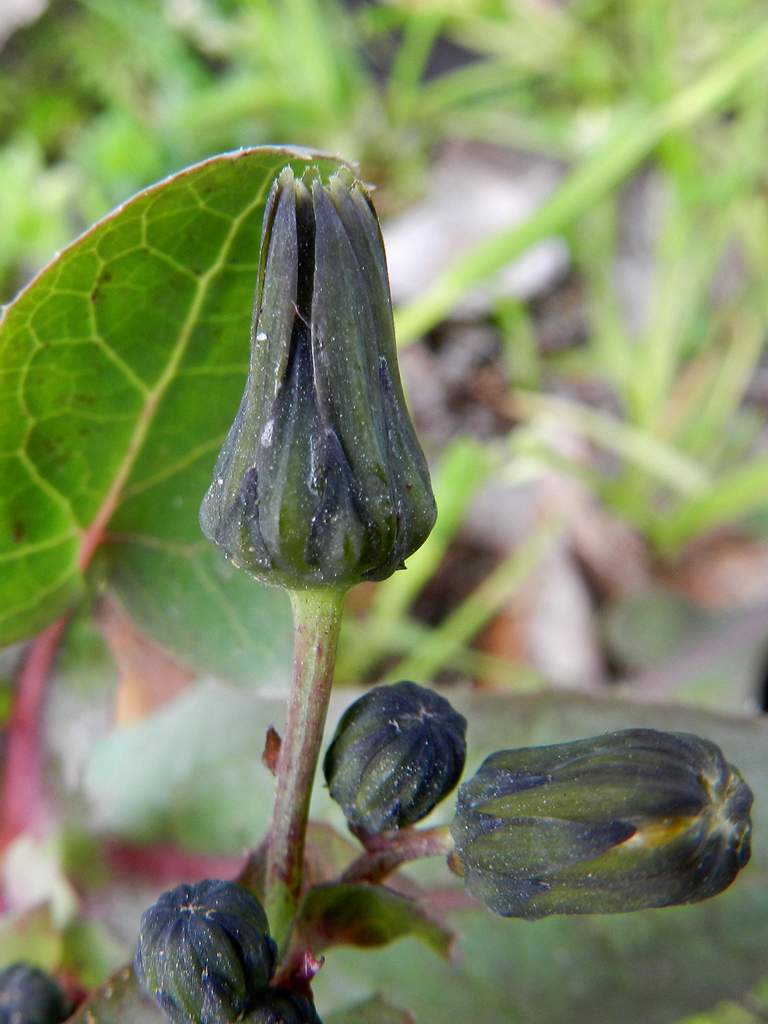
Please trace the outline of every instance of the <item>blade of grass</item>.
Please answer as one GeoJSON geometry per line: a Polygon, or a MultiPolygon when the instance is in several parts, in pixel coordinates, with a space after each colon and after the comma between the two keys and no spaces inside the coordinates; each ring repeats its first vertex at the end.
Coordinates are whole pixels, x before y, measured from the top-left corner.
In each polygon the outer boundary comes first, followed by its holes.
{"type": "Polygon", "coordinates": [[[567,423],[571,428],[602,448],[621,456],[634,465],[640,466],[657,479],[683,495],[700,495],[707,492],[710,482],[708,474],[698,463],[659,438],[630,426],[613,415],[565,398],[515,391],[510,396],[511,409],[517,414],[528,418],[543,414],[551,414],[559,423],[567,423]]]}
{"type": "Polygon", "coordinates": [[[417,105],[420,107],[420,84],[435,41],[440,31],[443,18],[439,15],[428,11],[415,13],[404,23],[402,39],[394,58],[388,84],[389,104],[396,120],[405,121],[412,116],[417,105]]]}
{"type": "Polygon", "coordinates": [[[616,262],[619,228],[618,196],[610,196],[585,214],[574,231],[574,255],[576,264],[582,272],[587,293],[590,322],[587,367],[590,374],[596,371],[608,381],[619,395],[623,395],[626,380],[631,371],[633,349],[629,339],[623,310],[620,306],[616,284],[616,262]]]}
{"type": "Polygon", "coordinates": [[[444,454],[433,483],[439,514],[437,522],[427,542],[409,558],[407,572],[394,574],[378,588],[374,606],[374,617],[378,620],[395,620],[404,614],[411,603],[436,571],[462,523],[469,504],[498,461],[498,456],[489,448],[468,437],[462,437],[454,441],[444,454]]]}
{"type": "MultiPolygon", "coordinates": [[[[444,667],[460,673],[474,681],[500,688],[529,691],[540,689],[546,684],[531,666],[469,648],[452,651],[444,667]]],[[[429,642],[433,631],[430,627],[409,617],[404,617],[395,622],[382,623],[381,631],[377,636],[385,650],[391,654],[409,656],[420,649],[425,642],[429,642]]],[[[354,637],[353,643],[360,639],[367,643],[371,635],[362,622],[348,621],[343,628],[354,637]],[[359,631],[360,637],[354,636],[359,631]]],[[[343,684],[359,684],[359,677],[343,676],[339,681],[343,684]]],[[[386,678],[393,677],[391,671],[387,671],[386,678]]]]}
{"type": "Polygon", "coordinates": [[[343,679],[360,679],[376,661],[399,647],[391,641],[406,618],[409,606],[436,571],[461,526],[469,504],[500,458],[488,448],[466,437],[460,437],[446,449],[432,482],[439,511],[437,522],[427,541],[408,561],[407,571],[395,574],[379,585],[367,620],[342,634],[342,644],[337,663],[337,675],[343,679]]]}
{"type": "MultiPolygon", "coordinates": [[[[728,438],[728,424],[737,413],[761,355],[766,320],[748,308],[730,314],[725,326],[726,342],[716,348],[711,347],[690,366],[678,381],[667,405],[668,410],[661,424],[663,434],[674,438],[675,444],[692,454],[712,463],[721,453],[723,442],[728,438]]],[[[718,334],[723,335],[723,325],[718,324],[718,334]]]]}
{"type": "Polygon", "coordinates": [[[669,556],[692,539],[706,531],[740,519],[768,505],[768,456],[762,454],[729,473],[722,475],[706,493],[682,504],[658,520],[654,539],[661,554],[669,556]]]}
{"type": "Polygon", "coordinates": [[[558,190],[523,224],[502,232],[474,247],[442,275],[424,295],[397,312],[397,328],[401,345],[411,342],[440,321],[469,289],[490,277],[536,242],[562,231],[576,217],[602,197],[645,159],[667,132],[683,128],[715,109],[763,63],[768,55],[768,27],[767,23],[719,58],[709,70],[659,108],[615,127],[607,141],[577,167],[558,190]]]}
{"type": "Polygon", "coordinates": [[[507,383],[511,386],[517,385],[529,389],[539,389],[542,378],[541,360],[532,320],[525,305],[517,299],[507,298],[498,300],[494,311],[495,318],[501,334],[502,356],[507,383]]]}
{"type": "Polygon", "coordinates": [[[486,578],[412,653],[397,664],[392,673],[395,677],[425,681],[430,680],[468,646],[476,635],[513,596],[552,545],[562,533],[562,523],[549,521],[543,524],[518,548],[509,555],[486,578]]]}

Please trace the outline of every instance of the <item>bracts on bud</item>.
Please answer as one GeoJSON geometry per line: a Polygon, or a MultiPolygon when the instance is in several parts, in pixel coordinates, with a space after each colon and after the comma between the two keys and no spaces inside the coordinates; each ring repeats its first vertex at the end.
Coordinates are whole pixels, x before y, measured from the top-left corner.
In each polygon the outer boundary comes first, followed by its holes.
{"type": "Polygon", "coordinates": [[[391,575],[430,533],[436,513],[427,467],[406,407],[399,376],[385,254],[375,210],[364,186],[343,169],[324,184],[313,169],[297,180],[288,167],[274,184],[265,215],[253,322],[250,369],[240,409],[219,456],[200,514],[202,531],[236,563],[262,581],[295,589],[331,587],[343,589],[363,580],[381,580],[391,575]]]}
{"type": "Polygon", "coordinates": [[[276,947],[268,932],[267,918],[259,901],[241,886],[227,881],[209,880],[193,885],[182,885],[164,894],[143,914],[135,960],[136,976],[144,989],[152,996],[173,1024],[218,1024],[236,1019],[250,1008],[271,979],[275,967],[276,947]]]}
{"type": "Polygon", "coordinates": [[[451,829],[456,845],[453,864],[463,874],[468,891],[497,914],[533,918],[551,914],[608,913],[695,902],[718,894],[729,885],[749,859],[751,790],[713,742],[688,734],[632,729],[570,743],[498,752],[487,758],[474,778],[460,787],[456,818],[451,829]]]}
{"type": "Polygon", "coordinates": [[[324,773],[332,798],[340,804],[350,826],[370,833],[378,833],[411,825],[422,819],[456,786],[464,766],[466,721],[441,695],[412,682],[404,681],[393,685],[376,687],[354,702],[342,716],[324,760],[324,773]]]}

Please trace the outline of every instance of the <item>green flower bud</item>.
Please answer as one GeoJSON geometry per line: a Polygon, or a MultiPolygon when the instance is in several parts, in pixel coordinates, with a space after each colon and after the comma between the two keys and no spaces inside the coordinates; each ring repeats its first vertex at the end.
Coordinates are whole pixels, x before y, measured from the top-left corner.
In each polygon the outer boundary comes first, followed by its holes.
{"type": "Polygon", "coordinates": [[[311,999],[292,991],[275,988],[270,988],[259,994],[250,1013],[244,1020],[242,1024],[322,1024],[311,999]]]}
{"type": "Polygon", "coordinates": [[[227,881],[208,880],[194,885],[182,885],[164,894],[143,914],[135,960],[135,969],[138,980],[174,1024],[226,1024],[248,1010],[258,993],[267,986],[274,970],[276,947],[268,932],[267,918],[259,901],[241,886],[227,881]]]}
{"type": "Polygon", "coordinates": [[[0,971],[0,1024],[59,1024],[69,1016],[70,1009],[67,997],[54,979],[37,967],[24,963],[15,963],[0,971]]]}
{"type": "Polygon", "coordinates": [[[340,171],[325,186],[314,169],[297,181],[287,167],[274,184],[265,215],[253,324],[250,368],[243,399],[214,469],[213,481],[202,503],[200,518],[203,533],[237,564],[265,582],[293,588],[340,587],[388,577],[425,541],[437,515],[426,463],[407,411],[399,377],[386,263],[378,221],[368,193],[348,172],[340,171]]]}
{"type": "Polygon", "coordinates": [[[324,773],[332,798],[342,807],[349,825],[372,834],[411,825],[422,819],[456,786],[464,766],[466,721],[443,697],[412,682],[404,681],[393,685],[376,687],[354,702],[342,716],[324,760],[324,773]]]}
{"type": "Polygon", "coordinates": [[[486,759],[475,777],[460,787],[456,817],[451,829],[456,845],[455,860],[470,893],[499,915],[534,918],[556,913],[608,913],[694,902],[714,896],[726,888],[749,859],[752,792],[714,743],[690,734],[631,729],[570,743],[498,752],[486,759]]]}

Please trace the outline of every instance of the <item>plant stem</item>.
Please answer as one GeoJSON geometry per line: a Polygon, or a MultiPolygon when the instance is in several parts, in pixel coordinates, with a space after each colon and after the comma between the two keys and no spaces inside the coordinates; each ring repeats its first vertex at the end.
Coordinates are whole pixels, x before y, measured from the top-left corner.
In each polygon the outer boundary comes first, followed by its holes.
{"type": "Polygon", "coordinates": [[[339,878],[342,883],[362,882],[379,883],[405,863],[414,860],[432,856],[447,855],[453,850],[454,844],[447,825],[424,829],[403,829],[388,841],[369,845],[365,852],[348,866],[339,878]]]}
{"type": "Polygon", "coordinates": [[[277,768],[277,790],[268,840],[265,897],[266,908],[272,934],[281,950],[285,949],[301,893],[305,838],[311,792],[320,750],[331,689],[344,592],[333,590],[289,591],[294,615],[294,671],[287,716],[277,768]]]}

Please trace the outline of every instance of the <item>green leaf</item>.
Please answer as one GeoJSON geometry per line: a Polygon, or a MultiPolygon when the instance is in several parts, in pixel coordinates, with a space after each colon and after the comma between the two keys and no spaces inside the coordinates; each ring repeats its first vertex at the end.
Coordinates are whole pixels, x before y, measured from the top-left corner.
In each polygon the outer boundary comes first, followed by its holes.
{"type": "Polygon", "coordinates": [[[82,918],[75,920],[67,926],[62,935],[63,946],[60,966],[68,976],[75,978],[87,989],[97,986],[105,976],[117,970],[124,959],[122,944],[117,941],[110,931],[98,922],[82,918]]]}
{"type": "Polygon", "coordinates": [[[738,1002],[726,1002],[720,1003],[710,1011],[687,1017],[676,1024],[760,1024],[765,1021],[768,1016],[768,979],[763,979],[761,983],[752,991],[748,993],[738,1002]]]}
{"type": "Polygon", "coordinates": [[[267,147],[216,156],[137,194],[63,251],[4,311],[0,331],[0,645],[31,635],[71,608],[81,594],[94,552],[101,547],[99,565],[141,627],[195,664],[235,676],[269,681],[282,675],[290,648],[290,624],[285,597],[231,571],[200,535],[196,516],[219,447],[237,409],[246,373],[251,310],[263,208],[272,179],[288,163],[299,173],[311,161],[328,173],[337,163],[306,151],[267,147]]]}
{"type": "Polygon", "coordinates": [[[339,945],[351,945],[366,948],[382,946],[405,936],[412,936],[419,939],[433,951],[449,959],[454,938],[454,934],[432,915],[421,901],[410,898],[385,886],[362,883],[331,883],[309,889],[301,909],[298,926],[308,947],[316,951],[339,945]]]}
{"type": "Polygon", "coordinates": [[[697,608],[673,592],[658,587],[631,594],[613,603],[605,614],[603,623],[607,645],[611,655],[630,670],[668,663],[697,629],[701,631],[711,625],[705,615],[697,608]]]}
{"type": "Polygon", "coordinates": [[[283,701],[260,699],[219,683],[209,682],[196,686],[139,723],[112,732],[95,745],[85,771],[84,788],[99,826],[133,840],[171,842],[202,852],[237,853],[256,845],[267,827],[273,782],[260,757],[268,725],[283,719],[283,701]]]}
{"type": "Polygon", "coordinates": [[[728,1002],[720,1004],[710,1012],[688,1016],[678,1024],[760,1024],[761,1017],[757,1016],[747,1008],[735,1003],[728,1002]]]}
{"type": "Polygon", "coordinates": [[[70,1024],[167,1024],[167,1019],[157,1006],[142,992],[135,978],[131,967],[125,967],[115,974],[103,985],[92,993],[69,1020],[70,1024]]]}
{"type": "Polygon", "coordinates": [[[378,995],[353,1006],[335,1012],[325,1018],[325,1024],[414,1024],[414,1018],[408,1013],[393,1006],[378,995]]]}
{"type": "Polygon", "coordinates": [[[0,963],[9,964],[21,959],[48,971],[52,970],[57,966],[62,950],[62,942],[60,933],[53,920],[50,904],[42,903],[26,911],[0,918],[0,963]]]}

